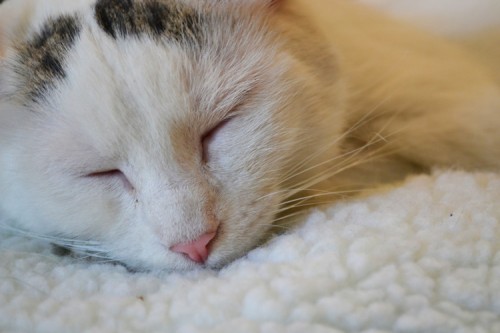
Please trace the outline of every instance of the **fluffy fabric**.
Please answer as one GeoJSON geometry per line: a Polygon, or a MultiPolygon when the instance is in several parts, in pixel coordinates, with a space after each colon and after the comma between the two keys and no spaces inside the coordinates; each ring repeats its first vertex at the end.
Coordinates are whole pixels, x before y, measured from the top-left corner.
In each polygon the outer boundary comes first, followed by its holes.
{"type": "Polygon", "coordinates": [[[500,332],[500,175],[453,172],[438,172],[431,176],[417,176],[394,188],[387,189],[366,197],[339,203],[323,209],[313,209],[300,225],[220,271],[200,271],[162,276],[130,273],[118,265],[90,263],[53,255],[46,244],[5,233],[0,236],[0,332],[273,332],[500,332]]]}

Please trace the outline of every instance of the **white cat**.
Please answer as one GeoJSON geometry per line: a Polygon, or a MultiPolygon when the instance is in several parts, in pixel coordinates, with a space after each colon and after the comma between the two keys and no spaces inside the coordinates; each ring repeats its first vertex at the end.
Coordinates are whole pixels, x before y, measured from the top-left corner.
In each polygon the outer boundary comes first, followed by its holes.
{"type": "Polygon", "coordinates": [[[348,0],[225,0],[78,0],[9,0],[0,5],[1,52],[0,79],[0,215],[9,220],[10,228],[74,249],[122,262],[133,269],[158,270],[190,269],[199,265],[217,268],[242,255],[265,238],[273,223],[292,217],[296,209],[336,199],[343,193],[402,178],[410,172],[427,170],[434,166],[492,169],[500,168],[500,90],[491,69],[460,47],[407,26],[348,0]]]}

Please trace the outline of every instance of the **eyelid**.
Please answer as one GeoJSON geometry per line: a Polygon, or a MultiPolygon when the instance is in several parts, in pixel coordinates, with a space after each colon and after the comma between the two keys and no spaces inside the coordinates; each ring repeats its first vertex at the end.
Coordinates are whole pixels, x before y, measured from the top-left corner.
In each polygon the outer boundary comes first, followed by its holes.
{"type": "Polygon", "coordinates": [[[125,187],[129,190],[134,190],[135,188],[134,187],[126,175],[119,169],[109,169],[111,170],[106,170],[93,172],[86,175],[87,178],[119,178],[123,183],[125,187]]]}
{"type": "Polygon", "coordinates": [[[219,122],[218,124],[204,134],[201,139],[202,151],[202,162],[207,163],[210,157],[209,158],[208,151],[209,147],[208,146],[210,143],[212,139],[217,133],[220,130],[230,121],[235,117],[233,115],[232,117],[228,117],[219,122]]]}
{"type": "Polygon", "coordinates": [[[221,128],[231,120],[235,117],[234,116],[230,116],[230,117],[225,118],[220,121],[203,135],[203,138],[207,137],[214,134],[217,130],[221,128]]]}
{"type": "Polygon", "coordinates": [[[117,169],[109,169],[111,170],[99,171],[93,172],[86,175],[88,177],[106,177],[117,176],[124,173],[121,170],[117,169]]]}

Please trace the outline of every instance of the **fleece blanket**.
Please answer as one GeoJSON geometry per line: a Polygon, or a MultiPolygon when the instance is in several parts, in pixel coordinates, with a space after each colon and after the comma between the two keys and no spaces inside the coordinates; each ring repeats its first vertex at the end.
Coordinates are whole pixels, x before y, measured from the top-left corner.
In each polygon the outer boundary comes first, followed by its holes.
{"type": "Polygon", "coordinates": [[[54,255],[47,244],[6,233],[0,235],[0,332],[64,332],[178,332],[185,333],[208,332],[366,332],[500,332],[500,175],[494,174],[453,172],[447,171],[411,178],[399,185],[370,195],[311,210],[299,225],[219,271],[203,270],[159,276],[145,273],[131,273],[119,265],[93,263],[54,255]]]}

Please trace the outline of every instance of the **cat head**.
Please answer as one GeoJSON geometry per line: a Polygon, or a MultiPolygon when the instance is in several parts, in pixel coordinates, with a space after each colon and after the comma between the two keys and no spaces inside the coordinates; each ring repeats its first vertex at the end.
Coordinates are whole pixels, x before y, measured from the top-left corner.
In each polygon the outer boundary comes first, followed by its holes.
{"type": "Polygon", "coordinates": [[[339,101],[324,91],[337,81],[318,76],[286,40],[284,33],[271,22],[278,19],[278,1],[181,1],[98,0],[78,2],[77,9],[56,7],[55,12],[34,17],[39,4],[31,1],[26,27],[3,34],[0,118],[6,126],[0,136],[0,212],[31,233],[49,238],[57,243],[80,248],[123,262],[132,268],[168,270],[193,268],[202,263],[209,267],[218,267],[242,255],[258,243],[270,228],[284,198],[291,170],[304,160],[304,154],[317,144],[312,138],[326,129],[312,129],[316,122],[334,123],[332,133],[340,124],[338,116],[321,113],[321,103],[339,101]]]}

